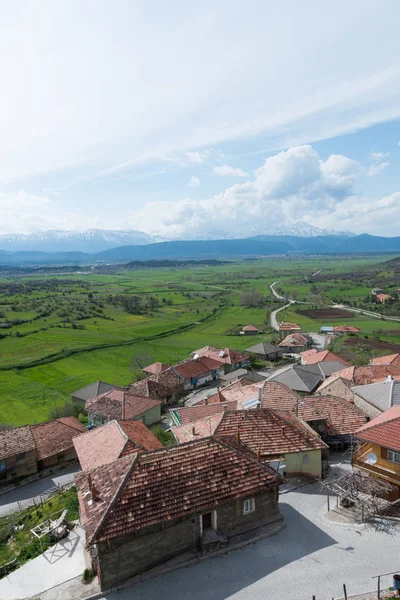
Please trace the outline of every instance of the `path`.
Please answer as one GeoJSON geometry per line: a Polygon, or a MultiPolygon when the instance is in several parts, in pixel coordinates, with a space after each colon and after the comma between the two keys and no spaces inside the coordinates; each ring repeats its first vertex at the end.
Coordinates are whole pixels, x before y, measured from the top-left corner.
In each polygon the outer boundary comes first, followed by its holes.
{"type": "Polygon", "coordinates": [[[30,483],[21,485],[10,491],[0,496],[0,516],[25,508],[33,504],[35,499],[40,499],[41,494],[43,498],[50,490],[56,486],[62,486],[73,482],[75,473],[81,470],[78,464],[73,464],[51,475],[39,479],[30,483]]]}
{"type": "MultiPolygon", "coordinates": [[[[272,312],[270,318],[270,323],[273,330],[279,331],[279,324],[277,319],[276,316],[279,312],[287,308],[292,304],[294,303],[293,299],[288,301],[290,302],[272,312]]],[[[286,301],[286,298],[278,294],[274,288],[274,287],[278,282],[279,281],[274,281],[269,287],[272,293],[277,299],[281,300],[286,301]]]]}
{"type": "Polygon", "coordinates": [[[85,534],[81,526],[77,525],[68,536],[50,548],[43,554],[27,563],[7,576],[0,580],[0,600],[13,600],[34,597],[44,591],[82,574],[86,566],[85,555],[85,534]]]}
{"type": "MultiPolygon", "coordinates": [[[[164,596],[167,589],[169,596],[175,600],[259,600],[281,597],[287,600],[311,599],[314,594],[318,600],[329,600],[343,597],[343,582],[347,585],[348,596],[370,592],[376,585],[376,580],[372,580],[372,576],[395,571],[399,568],[398,547],[400,524],[378,530],[369,525],[335,524],[325,521],[326,505],[326,496],[320,492],[319,484],[311,484],[281,496],[280,503],[287,527],[276,535],[231,553],[138,584],[120,591],[102,596],[103,600],[150,600],[164,596]]],[[[391,576],[382,580],[382,588],[391,585],[391,576]]]]}

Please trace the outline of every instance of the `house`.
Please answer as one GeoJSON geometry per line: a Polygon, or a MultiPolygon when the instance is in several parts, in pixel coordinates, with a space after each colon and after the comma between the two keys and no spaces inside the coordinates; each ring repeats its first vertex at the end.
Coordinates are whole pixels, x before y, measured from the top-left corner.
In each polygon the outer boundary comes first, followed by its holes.
{"type": "Polygon", "coordinates": [[[344,367],[350,364],[339,356],[333,353],[328,350],[309,349],[301,353],[301,365],[308,365],[323,362],[337,362],[341,363],[344,367]]]}
{"type": "Polygon", "coordinates": [[[282,357],[282,349],[277,345],[265,342],[261,342],[257,344],[250,347],[246,349],[246,351],[255,355],[258,359],[262,360],[271,361],[282,357]]]}
{"type": "Polygon", "coordinates": [[[400,366],[384,365],[369,365],[365,366],[350,366],[331,375],[326,381],[327,384],[339,377],[351,382],[352,386],[359,385],[365,385],[370,383],[374,383],[385,380],[389,377],[394,379],[400,377],[400,366]]]}
{"type": "Polygon", "coordinates": [[[257,536],[261,527],[277,528],[283,521],[278,504],[278,490],[282,479],[279,474],[267,465],[257,460],[258,456],[233,439],[210,437],[185,444],[126,456],[91,471],[80,473],[76,476],[81,522],[84,528],[94,570],[97,574],[101,589],[110,588],[129,578],[149,570],[181,554],[194,559],[200,554],[238,543],[245,532],[250,539],[257,536]]]}
{"type": "Polygon", "coordinates": [[[122,421],[112,420],[105,424],[84,434],[78,436],[73,439],[73,442],[80,465],[83,471],[90,470],[114,461],[123,456],[147,450],[153,450],[164,447],[161,443],[147,427],[140,421],[122,421]]]}
{"type": "Polygon", "coordinates": [[[324,334],[331,333],[332,335],[333,331],[333,326],[321,326],[320,329],[320,333],[326,333],[324,334]]]}
{"type": "Polygon", "coordinates": [[[74,417],[64,417],[44,423],[30,426],[36,449],[36,457],[38,465],[38,470],[55,466],[63,465],[75,460],[77,457],[73,442],[73,438],[86,431],[86,428],[74,417]]]}
{"type": "Polygon", "coordinates": [[[358,328],[354,326],[343,324],[345,325],[339,326],[337,326],[333,328],[333,333],[336,335],[340,335],[352,333],[353,334],[357,334],[361,332],[362,331],[358,328]]]}
{"type": "Polygon", "coordinates": [[[235,350],[228,348],[224,348],[220,349],[214,346],[207,346],[191,353],[191,358],[200,357],[198,358],[206,357],[214,360],[224,365],[225,374],[237,369],[246,368],[250,365],[249,357],[235,350]]]}
{"type": "Polygon", "coordinates": [[[252,335],[258,335],[259,333],[259,329],[256,327],[252,325],[248,325],[244,327],[243,327],[240,333],[243,335],[249,336],[252,335]]]}
{"type": "Polygon", "coordinates": [[[30,426],[26,425],[24,426],[7,429],[0,432],[0,484],[11,482],[33,474],[37,473],[36,446],[30,426]]]}
{"type": "Polygon", "coordinates": [[[370,364],[375,366],[379,365],[383,365],[400,366],[400,356],[399,352],[394,354],[388,355],[380,357],[376,357],[370,360],[370,364]]]}
{"type": "Polygon", "coordinates": [[[245,369],[238,369],[225,374],[220,377],[221,386],[226,386],[234,382],[244,379],[247,385],[264,381],[267,379],[267,375],[266,375],[261,372],[251,370],[249,371],[245,369]]]}
{"type": "Polygon", "coordinates": [[[235,436],[242,444],[261,457],[262,461],[277,461],[284,465],[284,472],[291,475],[306,474],[319,479],[322,473],[322,458],[321,451],[326,451],[327,447],[313,429],[290,412],[283,412],[262,408],[254,410],[226,410],[187,424],[171,428],[178,441],[193,439],[213,435],[220,437],[229,436],[235,436]]]}
{"type": "Polygon", "coordinates": [[[295,393],[286,386],[275,382],[266,382],[262,392],[261,407],[282,411],[287,411],[293,413],[304,421],[318,433],[323,441],[330,447],[336,450],[345,448],[351,443],[354,432],[368,421],[368,417],[364,412],[348,401],[331,395],[302,397],[295,393]]]}
{"type": "Polygon", "coordinates": [[[173,402],[183,395],[184,391],[184,379],[176,371],[173,366],[157,374],[154,374],[142,380],[136,382],[128,386],[128,391],[136,395],[155,398],[163,400],[166,403],[173,402]]]}
{"type": "Polygon", "coordinates": [[[118,390],[114,389],[86,402],[85,408],[88,414],[89,423],[95,426],[103,425],[110,420],[141,420],[146,426],[160,421],[161,417],[161,408],[162,402],[157,399],[145,396],[139,396],[134,394],[130,391],[118,390]]]}
{"type": "Polygon", "coordinates": [[[318,388],[314,394],[314,396],[319,395],[333,395],[341,398],[346,400],[350,402],[354,402],[354,398],[355,396],[351,388],[352,382],[341,377],[336,377],[332,376],[327,378],[318,388]]]}
{"type": "Polygon", "coordinates": [[[378,293],[380,294],[376,294],[375,297],[377,300],[379,302],[384,304],[386,302],[394,299],[392,296],[385,293],[378,293]]]}
{"type": "Polygon", "coordinates": [[[86,401],[113,389],[123,389],[118,386],[101,381],[98,381],[91,384],[72,393],[71,396],[72,402],[80,403],[84,406],[86,401]]]}
{"type": "Polygon", "coordinates": [[[392,407],[356,431],[356,436],[362,445],[353,453],[352,460],[352,465],[367,473],[380,478],[390,483],[394,487],[386,499],[393,501],[400,498],[400,406],[392,406],[392,407]]]}
{"type": "Polygon", "coordinates": [[[142,371],[151,375],[157,375],[163,372],[168,369],[170,365],[160,362],[156,362],[143,368],[142,367],[142,371]]]}
{"type": "Polygon", "coordinates": [[[295,365],[287,366],[268,377],[268,381],[277,381],[286,385],[299,392],[306,392],[313,393],[325,379],[334,373],[340,371],[343,367],[343,363],[335,361],[329,361],[306,365],[295,365]]]}
{"type": "Polygon", "coordinates": [[[281,322],[279,326],[280,338],[282,340],[289,335],[295,333],[301,333],[302,329],[300,325],[296,323],[285,322],[281,322]]]}
{"type": "Polygon", "coordinates": [[[279,346],[283,352],[290,353],[301,353],[307,348],[308,344],[308,340],[305,336],[300,333],[294,333],[290,334],[286,337],[280,342],[279,346]]]}
{"type": "Polygon", "coordinates": [[[386,411],[393,406],[400,405],[400,380],[391,379],[387,378],[385,381],[358,386],[354,386],[350,389],[354,395],[354,403],[361,408],[372,418],[377,416],[386,411]]]}
{"type": "Polygon", "coordinates": [[[224,363],[205,356],[198,357],[195,354],[195,357],[175,366],[174,369],[183,380],[183,387],[185,391],[191,390],[217,380],[225,373],[224,363]]]}

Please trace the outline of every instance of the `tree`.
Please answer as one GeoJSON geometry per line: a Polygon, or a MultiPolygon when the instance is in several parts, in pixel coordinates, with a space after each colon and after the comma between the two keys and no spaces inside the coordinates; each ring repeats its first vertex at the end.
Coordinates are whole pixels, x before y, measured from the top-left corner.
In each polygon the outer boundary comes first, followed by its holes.
{"type": "Polygon", "coordinates": [[[247,307],[259,307],[265,304],[265,295],[260,292],[256,290],[249,290],[241,294],[240,301],[241,305],[247,307]]]}
{"type": "Polygon", "coordinates": [[[146,366],[151,365],[149,364],[153,363],[153,359],[151,355],[150,354],[146,352],[142,352],[137,354],[132,357],[131,362],[131,366],[133,370],[134,371],[141,370],[146,366]]]}

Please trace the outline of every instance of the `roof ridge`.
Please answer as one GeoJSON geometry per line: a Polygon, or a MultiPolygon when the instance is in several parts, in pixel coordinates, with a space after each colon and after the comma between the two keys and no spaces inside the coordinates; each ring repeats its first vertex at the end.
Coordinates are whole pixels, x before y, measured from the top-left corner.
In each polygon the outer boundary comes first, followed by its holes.
{"type": "Polygon", "coordinates": [[[370,431],[375,429],[375,428],[383,426],[396,421],[400,420],[400,415],[391,419],[385,420],[387,421],[380,422],[370,426],[371,427],[365,427],[361,433],[362,433],[365,431],[370,431]]]}
{"type": "Polygon", "coordinates": [[[276,409],[269,409],[279,418],[285,422],[285,423],[293,428],[301,434],[305,441],[309,442],[309,437],[304,430],[306,427],[309,431],[311,436],[315,433],[315,438],[324,441],[320,437],[312,428],[308,426],[306,422],[298,416],[291,412],[289,413],[293,416],[298,420],[302,422],[298,425],[289,419],[288,420],[280,414],[276,415],[277,412],[281,412],[283,413],[288,411],[280,411],[276,409]]]}
{"type": "Polygon", "coordinates": [[[283,480],[283,477],[272,467],[268,464],[257,459],[257,456],[249,447],[245,446],[245,450],[238,446],[234,445],[229,442],[230,435],[220,435],[220,437],[214,433],[210,438],[215,441],[219,444],[240,455],[250,462],[255,463],[266,471],[272,474],[276,473],[277,476],[283,480]]]}

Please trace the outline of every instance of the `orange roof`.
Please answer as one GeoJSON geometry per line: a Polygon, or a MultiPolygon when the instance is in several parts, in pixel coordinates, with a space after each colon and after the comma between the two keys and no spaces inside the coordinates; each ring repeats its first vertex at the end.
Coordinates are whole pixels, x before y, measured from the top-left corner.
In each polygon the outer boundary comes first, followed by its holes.
{"type": "Polygon", "coordinates": [[[334,333],[335,332],[342,333],[360,333],[360,329],[354,326],[349,325],[340,325],[342,326],[337,326],[333,328],[334,333]]]}
{"type": "Polygon", "coordinates": [[[400,356],[399,352],[394,354],[388,355],[371,359],[370,364],[373,365],[389,365],[400,366],[400,356]]]}
{"type": "Polygon", "coordinates": [[[267,381],[263,384],[262,399],[261,404],[262,408],[269,408],[281,410],[290,410],[300,401],[301,397],[294,391],[284,384],[274,381],[267,381]]]}
{"type": "Polygon", "coordinates": [[[398,405],[392,407],[356,431],[357,437],[365,441],[368,441],[396,451],[400,451],[400,406],[398,405]]]}
{"type": "MultiPolygon", "coordinates": [[[[352,434],[361,426],[367,422],[367,415],[361,410],[353,404],[348,401],[332,395],[325,395],[327,396],[310,397],[304,398],[304,405],[305,409],[312,408],[314,412],[326,420],[325,429],[325,433],[329,435],[345,435],[352,434]]],[[[303,416],[303,407],[301,406],[298,414],[305,420],[308,421],[306,413],[303,416]]]]}
{"type": "Polygon", "coordinates": [[[305,364],[315,364],[319,362],[332,361],[336,361],[341,362],[345,365],[349,364],[343,359],[337,355],[327,350],[318,351],[314,349],[313,350],[309,350],[301,353],[301,356],[305,364]]]}
{"type": "Polygon", "coordinates": [[[8,429],[0,432],[0,460],[3,460],[8,457],[25,452],[28,452],[36,448],[34,439],[29,425],[28,425],[8,429]]]}
{"type": "Polygon", "coordinates": [[[308,340],[300,333],[295,333],[297,332],[287,335],[284,340],[278,345],[281,347],[293,347],[302,346],[306,345],[308,340]]]}
{"type": "Polygon", "coordinates": [[[244,327],[243,326],[242,331],[258,331],[260,330],[256,327],[252,325],[248,325],[244,327]]]}
{"type": "Polygon", "coordinates": [[[206,417],[222,412],[227,409],[233,410],[236,409],[237,403],[235,399],[234,401],[219,403],[214,403],[207,405],[197,405],[189,407],[184,407],[177,409],[173,409],[169,412],[174,415],[174,420],[182,425],[200,420],[206,417]]]}
{"type": "Polygon", "coordinates": [[[175,519],[185,519],[222,504],[241,498],[249,497],[278,485],[283,481],[279,474],[269,466],[257,461],[257,457],[241,444],[237,444],[231,440],[211,437],[157,450],[125,457],[89,472],[79,473],[76,477],[81,519],[88,544],[121,536],[158,523],[167,523],[175,519]],[[90,489],[94,485],[99,500],[92,501],[90,489]]]}
{"type": "Polygon", "coordinates": [[[126,420],[134,419],[149,410],[157,406],[161,405],[161,401],[150,397],[136,395],[130,392],[115,389],[98,396],[93,399],[87,401],[85,405],[86,411],[95,414],[111,419],[126,420]]]}
{"type": "Polygon", "coordinates": [[[123,455],[144,450],[151,450],[163,447],[161,443],[141,421],[119,421],[113,420],[104,425],[77,437],[73,441],[82,470],[89,470],[118,459],[123,455]]]}
{"type": "Polygon", "coordinates": [[[188,423],[185,425],[171,427],[171,430],[179,443],[187,442],[213,435],[217,426],[223,417],[224,412],[222,411],[196,421],[188,423]]]}
{"type": "Polygon", "coordinates": [[[350,381],[354,383],[354,385],[365,385],[371,383],[375,383],[379,381],[383,381],[388,377],[396,378],[400,376],[400,366],[384,365],[369,365],[365,366],[352,366],[337,372],[325,380],[323,386],[338,378],[342,378],[350,381]]]}
{"type": "Polygon", "coordinates": [[[239,363],[248,359],[248,356],[239,352],[235,350],[228,348],[219,349],[213,346],[209,346],[201,349],[197,353],[201,357],[207,357],[216,361],[220,363],[225,364],[234,365],[239,363]]]}
{"type": "Polygon", "coordinates": [[[79,420],[74,417],[64,417],[48,422],[30,426],[35,443],[37,452],[37,460],[41,460],[73,448],[73,438],[86,430],[79,420]]]}
{"type": "Polygon", "coordinates": [[[174,369],[179,375],[185,379],[189,379],[193,377],[201,376],[212,371],[215,371],[221,368],[221,362],[210,358],[206,356],[202,356],[197,359],[191,359],[184,362],[180,364],[175,366],[174,369]]]}
{"type": "Polygon", "coordinates": [[[143,368],[142,371],[143,371],[150,374],[158,374],[168,369],[170,365],[160,362],[156,362],[143,368]]]}
{"type": "Polygon", "coordinates": [[[392,298],[392,296],[382,293],[384,294],[376,294],[376,297],[379,301],[384,302],[392,298]]]}
{"type": "Polygon", "coordinates": [[[301,327],[299,324],[295,323],[286,322],[282,322],[279,326],[280,330],[283,331],[289,330],[293,330],[297,329],[301,331],[301,327]]]}

